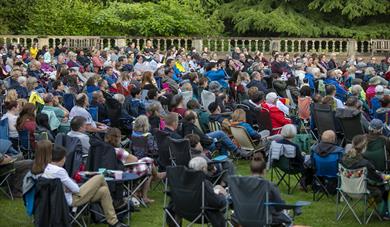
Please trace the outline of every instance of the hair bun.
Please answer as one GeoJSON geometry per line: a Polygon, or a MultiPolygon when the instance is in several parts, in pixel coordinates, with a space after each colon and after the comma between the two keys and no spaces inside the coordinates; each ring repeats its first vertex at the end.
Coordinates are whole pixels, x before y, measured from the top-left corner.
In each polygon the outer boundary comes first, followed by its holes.
{"type": "Polygon", "coordinates": [[[262,153],[260,152],[258,152],[254,154],[253,157],[253,161],[264,161],[264,158],[262,153]]]}

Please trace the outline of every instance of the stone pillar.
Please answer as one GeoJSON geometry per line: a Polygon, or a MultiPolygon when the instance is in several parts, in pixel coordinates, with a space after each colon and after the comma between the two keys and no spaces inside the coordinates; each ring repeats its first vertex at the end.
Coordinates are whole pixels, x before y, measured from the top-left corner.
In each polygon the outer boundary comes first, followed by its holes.
{"type": "Polygon", "coordinates": [[[201,52],[203,49],[203,40],[201,39],[195,39],[193,40],[192,41],[192,47],[193,47],[199,52],[201,52]]]}
{"type": "MultiPolygon", "coordinates": [[[[349,39],[351,40],[348,40],[347,45],[347,55],[350,56],[354,55],[354,56],[356,55],[357,47],[357,41],[353,39],[349,39]]],[[[342,47],[339,48],[342,49],[342,47]]],[[[342,46],[342,43],[341,44],[342,46]]]]}
{"type": "Polygon", "coordinates": [[[40,50],[43,46],[47,45],[45,46],[49,47],[49,38],[38,38],[38,47],[40,50]]]}

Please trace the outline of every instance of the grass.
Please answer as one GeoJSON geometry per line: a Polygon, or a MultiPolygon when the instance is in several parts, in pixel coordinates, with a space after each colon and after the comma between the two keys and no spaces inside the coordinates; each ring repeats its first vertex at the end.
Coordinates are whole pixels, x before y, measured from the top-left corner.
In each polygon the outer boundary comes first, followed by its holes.
{"type": "MultiPolygon", "coordinates": [[[[340,222],[335,222],[335,214],[336,206],[335,199],[328,199],[324,198],[318,202],[314,202],[309,206],[303,208],[303,214],[295,219],[295,224],[319,227],[324,226],[357,226],[359,225],[350,213],[340,222]]],[[[26,215],[22,199],[17,199],[12,201],[0,194],[0,227],[6,227],[33,226],[31,219],[26,215]]],[[[141,208],[141,212],[136,212],[132,214],[131,221],[131,226],[139,227],[150,226],[162,226],[163,212],[162,213],[163,202],[163,198],[162,187],[150,192],[150,197],[156,200],[149,208],[141,208]]],[[[312,201],[312,192],[305,193],[304,191],[295,190],[292,195],[286,195],[286,188],[282,185],[280,189],[282,193],[282,198],[288,202],[293,202],[301,200],[312,201]]],[[[249,161],[240,161],[236,163],[237,170],[240,175],[249,175],[249,161]]],[[[374,218],[369,223],[369,227],[389,226],[389,222],[380,222],[378,219],[374,218]]],[[[107,226],[105,225],[90,225],[93,226],[107,226]]]]}

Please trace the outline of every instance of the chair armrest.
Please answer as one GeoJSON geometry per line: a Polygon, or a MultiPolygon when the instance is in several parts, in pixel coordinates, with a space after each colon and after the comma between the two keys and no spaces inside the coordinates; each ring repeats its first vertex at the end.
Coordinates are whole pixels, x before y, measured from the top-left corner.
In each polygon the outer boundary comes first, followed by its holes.
{"type": "Polygon", "coordinates": [[[296,216],[300,215],[302,213],[301,208],[301,207],[310,205],[311,203],[312,202],[302,201],[297,201],[297,202],[293,204],[275,203],[271,202],[265,203],[265,205],[270,206],[277,207],[281,209],[292,210],[293,210],[293,217],[296,216]]]}

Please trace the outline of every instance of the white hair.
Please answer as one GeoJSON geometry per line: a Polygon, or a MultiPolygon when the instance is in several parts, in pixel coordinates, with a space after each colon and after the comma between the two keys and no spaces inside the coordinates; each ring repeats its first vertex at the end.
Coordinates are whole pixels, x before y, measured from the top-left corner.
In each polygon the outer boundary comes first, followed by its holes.
{"type": "Polygon", "coordinates": [[[207,162],[205,158],[201,157],[195,157],[191,159],[189,163],[189,168],[193,169],[197,171],[206,171],[207,169],[207,162]]]}
{"type": "Polygon", "coordinates": [[[121,94],[116,94],[112,97],[120,103],[123,104],[125,100],[125,96],[121,94]]]}
{"type": "Polygon", "coordinates": [[[22,84],[26,82],[27,80],[28,79],[24,76],[20,76],[19,78],[18,76],[17,82],[20,84],[22,84]]]}
{"type": "Polygon", "coordinates": [[[353,85],[351,88],[351,93],[355,95],[359,95],[363,89],[360,85],[353,85]]]}
{"type": "Polygon", "coordinates": [[[295,125],[291,124],[287,124],[283,126],[281,130],[281,135],[285,138],[293,138],[295,137],[297,133],[297,129],[295,125]]]}

